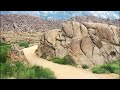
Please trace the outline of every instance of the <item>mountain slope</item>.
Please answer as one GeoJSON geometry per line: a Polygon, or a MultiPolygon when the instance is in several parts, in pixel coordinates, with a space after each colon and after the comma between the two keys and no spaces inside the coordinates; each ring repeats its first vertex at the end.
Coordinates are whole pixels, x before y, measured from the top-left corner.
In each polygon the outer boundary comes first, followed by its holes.
{"type": "Polygon", "coordinates": [[[119,11],[1,11],[1,14],[27,14],[35,16],[38,16],[39,18],[39,16],[46,19],[66,19],[76,16],[95,16],[101,18],[103,18],[108,19],[106,18],[115,19],[119,19],[119,11]]]}
{"type": "Polygon", "coordinates": [[[51,21],[43,19],[42,18],[29,15],[21,15],[11,14],[9,15],[0,15],[1,28],[0,29],[3,30],[7,30],[22,31],[31,31],[29,32],[33,31],[37,31],[50,30],[56,28],[56,27],[59,28],[61,27],[60,23],[63,22],[58,20],[56,21],[51,20],[53,21],[51,21]]]}
{"type": "MultiPolygon", "coordinates": [[[[3,30],[7,30],[22,31],[41,31],[54,29],[58,28],[60,29],[62,25],[63,22],[68,21],[74,21],[74,20],[81,23],[84,22],[91,21],[96,23],[97,22],[106,23],[114,25],[118,25],[120,21],[117,19],[118,20],[102,19],[92,16],[80,16],[72,17],[68,19],[64,20],[52,20],[42,19],[44,18],[28,15],[23,15],[11,14],[11,13],[8,15],[9,14],[5,15],[0,15],[1,28],[0,29],[3,30]]],[[[6,11],[5,13],[7,13],[6,11]]]]}

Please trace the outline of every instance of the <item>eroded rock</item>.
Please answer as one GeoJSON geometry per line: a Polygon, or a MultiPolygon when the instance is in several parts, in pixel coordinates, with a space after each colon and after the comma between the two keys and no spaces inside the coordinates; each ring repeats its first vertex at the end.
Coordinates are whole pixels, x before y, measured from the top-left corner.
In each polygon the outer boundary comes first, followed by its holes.
{"type": "Polygon", "coordinates": [[[76,64],[83,65],[81,64],[86,64],[90,67],[94,66],[94,65],[107,63],[115,60],[119,60],[119,54],[120,56],[119,48],[120,44],[119,35],[119,31],[118,27],[111,25],[110,25],[99,23],[85,22],[80,24],[80,23],[73,21],[69,21],[67,22],[62,24],[62,29],[52,30],[46,32],[41,36],[40,43],[38,46],[38,48],[36,51],[36,53],[39,57],[47,59],[50,59],[54,57],[63,57],[67,55],[70,55],[76,63],[76,64]]]}

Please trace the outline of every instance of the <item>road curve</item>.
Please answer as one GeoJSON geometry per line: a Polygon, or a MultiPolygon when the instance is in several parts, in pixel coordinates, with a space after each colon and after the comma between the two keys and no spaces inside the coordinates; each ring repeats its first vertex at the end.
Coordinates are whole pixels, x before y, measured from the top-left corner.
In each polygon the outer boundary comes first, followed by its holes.
{"type": "Polygon", "coordinates": [[[31,65],[35,65],[42,66],[45,68],[48,68],[52,70],[57,78],[58,79],[115,79],[119,77],[119,75],[115,74],[95,74],[90,71],[85,70],[81,68],[77,68],[69,65],[62,65],[54,63],[50,61],[48,61],[44,59],[40,58],[35,54],[35,50],[37,49],[38,45],[36,45],[31,47],[25,48],[23,50],[24,54],[26,57],[26,58],[31,65]]]}

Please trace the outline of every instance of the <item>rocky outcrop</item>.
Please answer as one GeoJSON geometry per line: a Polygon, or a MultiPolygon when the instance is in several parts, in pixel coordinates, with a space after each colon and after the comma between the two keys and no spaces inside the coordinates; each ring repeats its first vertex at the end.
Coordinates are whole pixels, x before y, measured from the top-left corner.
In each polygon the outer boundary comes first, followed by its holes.
{"type": "Polygon", "coordinates": [[[11,47],[11,49],[9,51],[8,56],[11,61],[21,61],[25,63],[28,63],[25,56],[24,57],[24,53],[21,47],[18,47],[20,46],[16,44],[12,44],[11,47]]]}
{"type": "Polygon", "coordinates": [[[98,23],[94,23],[88,22],[80,23],[73,21],[69,21],[62,24],[62,29],[56,29],[44,32],[41,37],[40,42],[39,46],[38,44],[38,50],[37,48],[36,53],[39,57],[44,58],[49,60],[54,57],[59,56],[59,57],[63,57],[67,55],[70,55],[76,63],[82,65],[82,64],[86,64],[91,67],[98,64],[102,64],[110,62],[114,60],[119,60],[120,58],[120,53],[119,49],[120,45],[120,37],[119,32],[120,34],[119,28],[116,26],[106,24],[98,23]]]}

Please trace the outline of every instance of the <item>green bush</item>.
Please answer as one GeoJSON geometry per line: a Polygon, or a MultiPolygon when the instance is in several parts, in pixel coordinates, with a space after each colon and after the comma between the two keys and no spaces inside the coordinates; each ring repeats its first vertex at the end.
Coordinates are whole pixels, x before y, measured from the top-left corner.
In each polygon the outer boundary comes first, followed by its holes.
{"type": "Polygon", "coordinates": [[[7,59],[8,52],[11,46],[9,44],[1,43],[0,44],[0,63],[5,63],[7,59]]]}
{"type": "Polygon", "coordinates": [[[10,69],[11,67],[12,66],[8,63],[0,63],[0,78],[4,78],[7,77],[5,78],[12,77],[12,70],[10,69]]]}
{"type": "Polygon", "coordinates": [[[101,74],[102,73],[111,73],[105,69],[100,67],[101,66],[95,66],[97,67],[93,67],[92,70],[93,73],[101,74]]]}
{"type": "Polygon", "coordinates": [[[36,73],[34,74],[33,72],[33,75],[37,78],[44,78],[42,79],[46,78],[53,79],[56,77],[52,75],[54,75],[55,74],[51,71],[49,70],[51,69],[39,67],[37,66],[33,66],[33,68],[32,66],[30,70],[34,71],[36,73]]]}
{"type": "Polygon", "coordinates": [[[17,79],[55,79],[54,73],[49,69],[37,66],[26,66],[25,64],[18,62],[13,63],[7,62],[5,63],[1,63],[0,66],[1,67],[0,70],[1,75],[0,78],[8,78],[13,77],[17,79]]]}
{"type": "Polygon", "coordinates": [[[67,64],[70,65],[75,65],[75,63],[73,59],[68,55],[66,55],[66,56],[62,58],[58,57],[54,57],[52,60],[55,64],[56,63],[67,65],[67,64]]]}
{"type": "Polygon", "coordinates": [[[0,41],[0,46],[1,46],[10,45],[6,43],[1,43],[0,41]]]}
{"type": "Polygon", "coordinates": [[[25,47],[25,48],[29,47],[29,44],[31,43],[24,41],[20,42],[17,44],[21,47],[25,47]]]}
{"type": "Polygon", "coordinates": [[[55,63],[64,64],[64,60],[62,58],[58,57],[54,57],[53,59],[52,57],[52,61],[55,63]]]}
{"type": "Polygon", "coordinates": [[[83,69],[88,69],[89,68],[88,65],[84,64],[82,66],[83,69]]]}
{"type": "Polygon", "coordinates": [[[120,74],[120,65],[119,67],[120,63],[119,61],[115,61],[117,62],[114,62],[106,64],[100,66],[96,66],[92,68],[92,72],[95,73],[99,73],[97,74],[104,73],[113,73],[120,74]]]}

